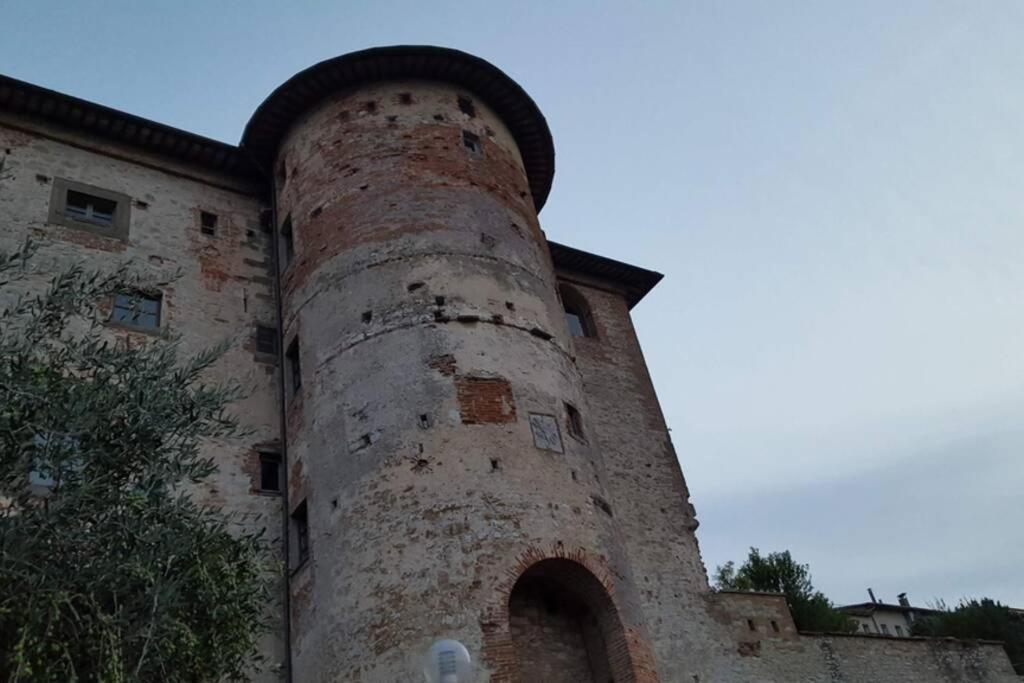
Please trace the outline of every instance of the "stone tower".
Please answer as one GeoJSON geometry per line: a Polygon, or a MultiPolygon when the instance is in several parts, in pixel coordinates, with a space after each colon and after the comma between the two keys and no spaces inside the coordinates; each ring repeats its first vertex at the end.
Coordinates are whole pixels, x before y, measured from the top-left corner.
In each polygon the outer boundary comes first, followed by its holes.
{"type": "Polygon", "coordinates": [[[547,608],[575,625],[552,650],[571,654],[559,680],[625,681],[656,680],[635,580],[610,507],[606,468],[588,423],[588,407],[548,247],[537,218],[553,176],[553,148],[546,122],[532,100],[507,76],[484,61],[449,49],[404,47],[369,50],[319,64],[291,79],[259,107],[242,142],[273,172],[284,345],[286,352],[288,503],[293,520],[291,623],[294,680],[408,680],[430,642],[443,635],[459,638],[490,667],[492,680],[532,680],[517,656],[515,613],[547,608]]]}

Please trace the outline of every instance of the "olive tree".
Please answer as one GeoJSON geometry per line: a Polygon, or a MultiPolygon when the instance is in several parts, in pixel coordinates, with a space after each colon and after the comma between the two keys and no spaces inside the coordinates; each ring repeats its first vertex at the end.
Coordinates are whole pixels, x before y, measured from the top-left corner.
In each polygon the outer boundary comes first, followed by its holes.
{"type": "Polygon", "coordinates": [[[227,406],[240,395],[236,385],[205,380],[228,344],[185,358],[179,340],[169,334],[131,343],[110,333],[104,322],[103,304],[115,293],[144,291],[145,284],[125,269],[103,274],[74,265],[53,276],[46,288],[27,287],[26,266],[34,249],[29,245],[0,257],[0,300],[8,303],[0,312],[0,679],[13,682],[58,682],[213,681],[244,678],[256,659],[256,643],[267,626],[266,610],[274,574],[262,533],[249,532],[222,511],[198,504],[194,492],[217,468],[201,447],[206,443],[228,444],[242,432],[227,406]]]}

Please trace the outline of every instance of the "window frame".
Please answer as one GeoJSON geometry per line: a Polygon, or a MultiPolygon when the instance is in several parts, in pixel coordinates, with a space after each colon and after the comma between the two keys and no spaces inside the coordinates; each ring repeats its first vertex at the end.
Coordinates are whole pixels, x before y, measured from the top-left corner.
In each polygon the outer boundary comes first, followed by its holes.
{"type": "Polygon", "coordinates": [[[266,494],[281,495],[282,491],[282,460],[281,455],[278,451],[262,450],[258,452],[258,459],[260,467],[258,492],[266,494]],[[271,464],[275,466],[276,470],[275,476],[277,488],[268,488],[264,486],[264,465],[271,464]]]}
{"type": "Polygon", "coordinates": [[[302,378],[300,356],[300,342],[297,333],[292,338],[285,351],[286,377],[288,392],[288,400],[290,404],[296,397],[300,395],[302,386],[302,378]]]}
{"type": "Polygon", "coordinates": [[[54,178],[47,222],[125,241],[128,241],[131,212],[131,198],[125,194],[64,178],[54,178]],[[86,220],[68,215],[68,192],[75,192],[89,197],[116,203],[110,223],[86,220]]]}
{"type": "Polygon", "coordinates": [[[219,215],[215,212],[199,209],[199,225],[200,233],[209,237],[216,237],[218,233],[219,221],[219,215]]]}
{"type": "Polygon", "coordinates": [[[111,309],[107,324],[140,332],[155,333],[160,332],[163,321],[163,308],[164,298],[162,292],[142,291],[127,291],[114,294],[111,300],[111,309]],[[131,320],[115,319],[118,310],[125,310],[125,306],[118,306],[118,297],[133,297],[145,301],[156,301],[156,311],[154,312],[140,310],[135,316],[136,320],[141,315],[152,315],[156,319],[153,326],[143,325],[131,320]]]}

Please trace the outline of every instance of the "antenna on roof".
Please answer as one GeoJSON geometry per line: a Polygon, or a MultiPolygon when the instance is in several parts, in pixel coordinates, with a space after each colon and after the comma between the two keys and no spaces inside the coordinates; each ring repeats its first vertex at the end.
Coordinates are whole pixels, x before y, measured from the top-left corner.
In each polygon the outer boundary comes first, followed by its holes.
{"type": "Polygon", "coordinates": [[[872,603],[876,603],[878,602],[873,592],[873,591],[870,587],[867,589],[872,603]]]}

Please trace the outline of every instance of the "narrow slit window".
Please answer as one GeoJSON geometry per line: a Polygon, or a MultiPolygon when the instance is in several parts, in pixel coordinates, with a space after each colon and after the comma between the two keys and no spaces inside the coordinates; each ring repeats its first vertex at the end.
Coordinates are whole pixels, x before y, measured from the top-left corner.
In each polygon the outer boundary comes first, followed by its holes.
{"type": "Polygon", "coordinates": [[[285,270],[293,260],[295,255],[294,244],[294,236],[291,218],[289,215],[285,220],[280,229],[279,234],[279,256],[281,263],[281,271],[285,270]]]}
{"type": "Polygon", "coordinates": [[[291,514],[292,527],[293,531],[293,538],[295,545],[294,557],[295,557],[294,567],[298,567],[308,560],[309,556],[309,537],[308,514],[307,505],[306,501],[302,501],[291,514]]]}
{"type": "Polygon", "coordinates": [[[75,190],[69,189],[66,194],[65,215],[71,219],[103,226],[113,226],[117,205],[116,201],[91,195],[75,190]]]}
{"type": "Polygon", "coordinates": [[[571,436],[581,441],[585,439],[581,414],[573,405],[565,402],[565,406],[567,417],[567,428],[571,436]]]}
{"type": "Polygon", "coordinates": [[[462,133],[462,138],[464,146],[471,152],[475,154],[481,154],[481,145],[479,136],[469,131],[463,130],[462,133]]]}
{"type": "Polygon", "coordinates": [[[213,236],[215,235],[217,230],[218,218],[217,214],[205,211],[200,211],[200,227],[202,234],[213,236]]]}
{"type": "Polygon", "coordinates": [[[161,296],[141,293],[120,293],[114,296],[111,318],[111,322],[140,329],[153,330],[159,329],[162,300],[161,296]]]}
{"type": "Polygon", "coordinates": [[[264,492],[272,492],[276,493],[281,491],[280,480],[281,457],[278,453],[264,452],[259,454],[260,462],[260,490],[264,492]]]}
{"type": "Polygon", "coordinates": [[[292,398],[297,394],[300,389],[302,384],[302,380],[299,355],[299,340],[297,336],[292,341],[287,350],[286,355],[287,370],[289,376],[292,398]]]}

